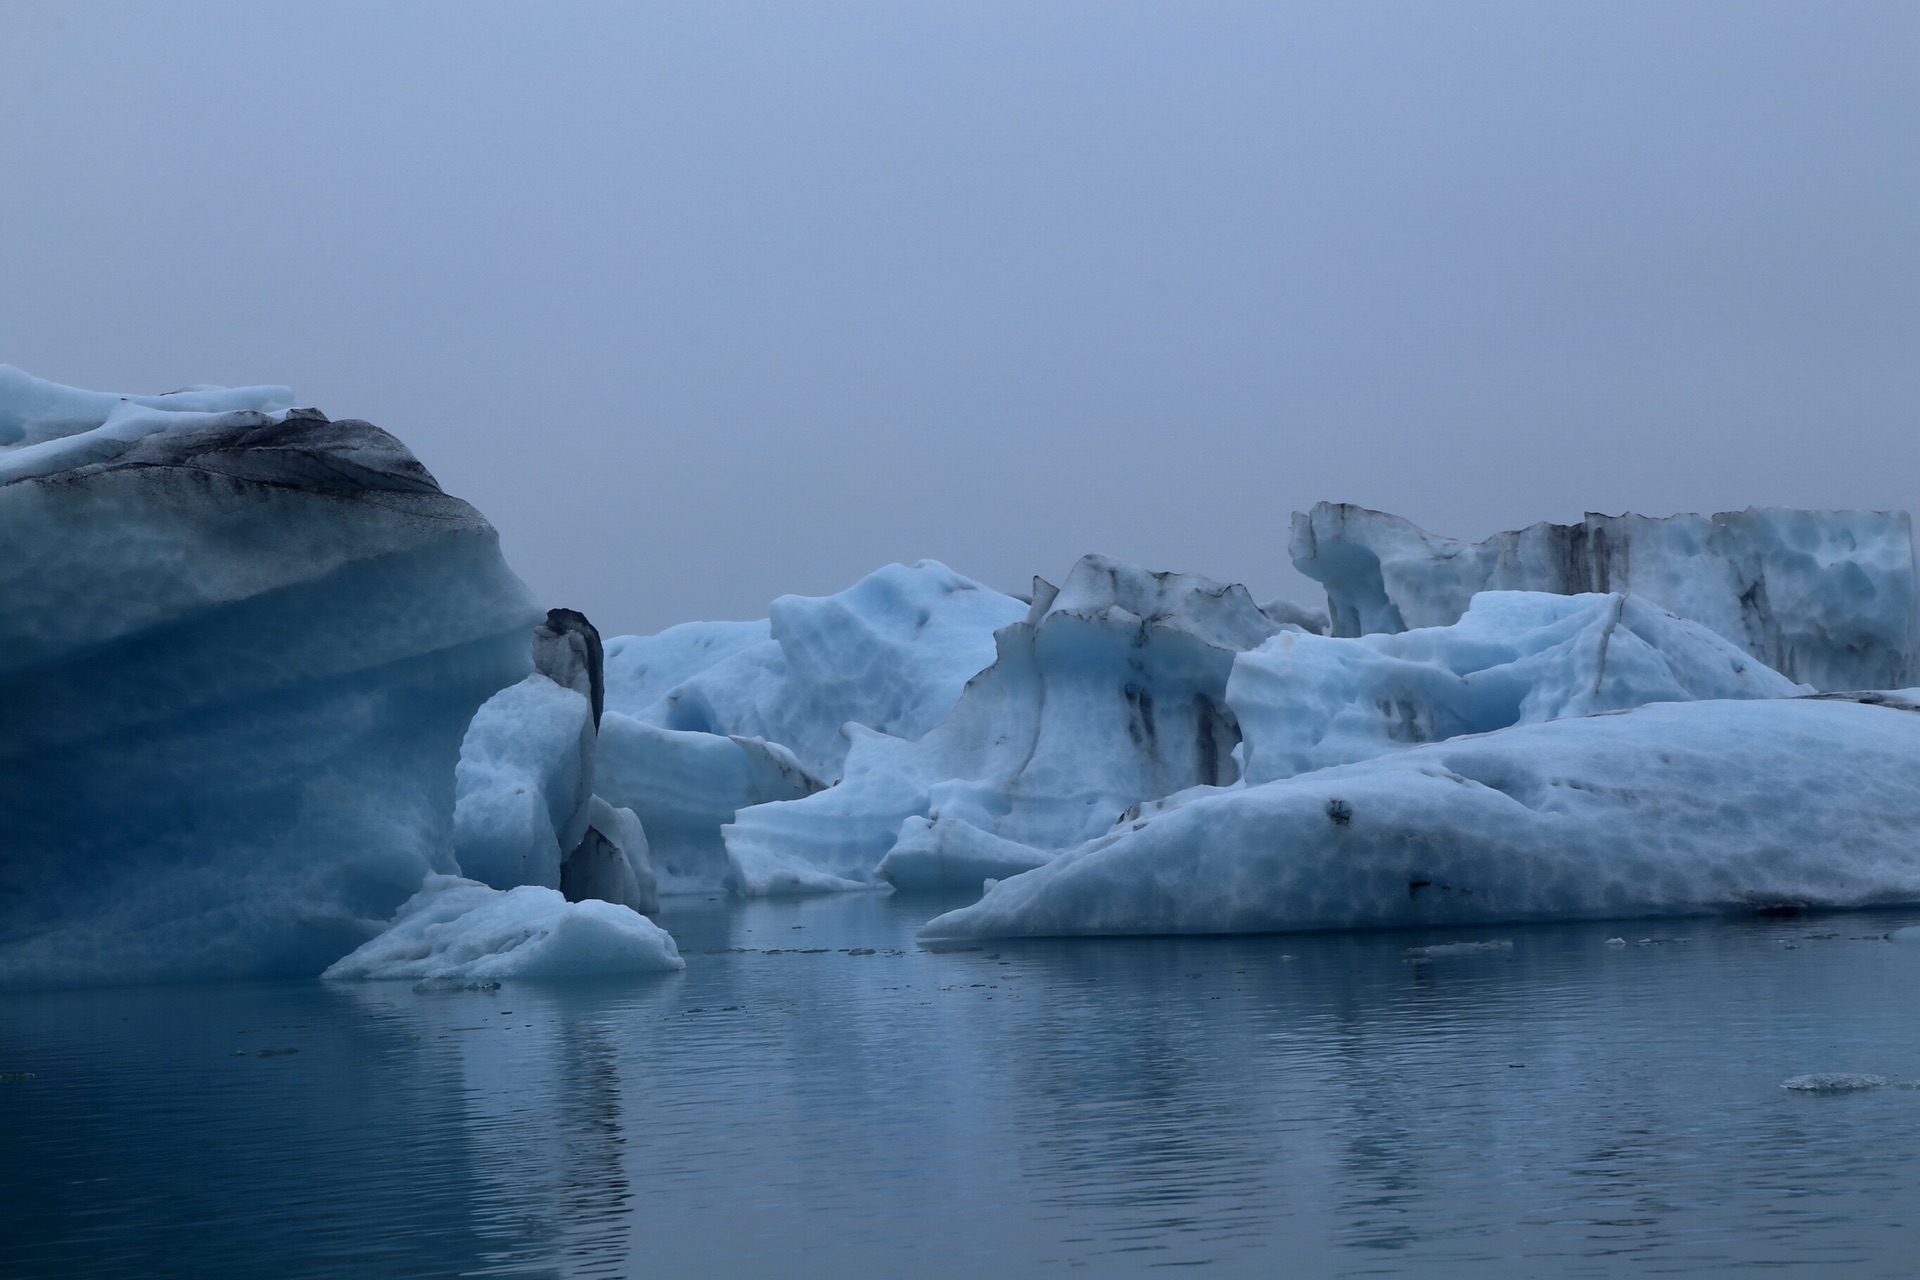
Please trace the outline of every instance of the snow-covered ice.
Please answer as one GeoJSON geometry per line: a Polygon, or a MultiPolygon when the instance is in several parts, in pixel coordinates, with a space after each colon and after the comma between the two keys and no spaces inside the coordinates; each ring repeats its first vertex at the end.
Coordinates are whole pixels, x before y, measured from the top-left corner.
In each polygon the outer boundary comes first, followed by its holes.
{"type": "Polygon", "coordinates": [[[501,558],[494,530],[471,506],[447,495],[399,441],[369,424],[297,409],[283,387],[128,399],[70,390],[0,370],[0,826],[0,985],[90,983],[316,972],[357,945],[434,871],[452,871],[453,773],[461,738],[475,707],[529,671],[528,632],[540,611],[501,558]]]}
{"type": "Polygon", "coordinates": [[[1221,933],[1655,916],[1779,906],[1858,907],[1920,901],[1920,714],[1838,698],[1657,703],[1628,711],[1526,725],[1198,798],[1075,849],[1040,868],[998,883],[980,902],[931,921],[926,938],[1104,934],[1221,933]]]}
{"type": "Polygon", "coordinates": [[[1255,784],[1458,736],[1655,702],[1721,698],[1789,697],[1808,692],[1704,627],[1636,597],[1499,591],[1477,594],[1456,624],[1336,639],[1287,629],[1236,660],[1225,696],[1242,732],[1245,781],[1255,784]]]}
{"type": "Polygon", "coordinates": [[[669,972],[685,968],[672,937],[650,920],[624,906],[593,899],[570,903],[556,890],[526,885],[505,891],[455,876],[433,875],[400,907],[389,928],[324,970],[327,979],[448,979],[471,982],[510,979],[567,978],[669,972]]]}
{"type": "Polygon", "coordinates": [[[917,741],[857,730],[840,785],[804,799],[742,810],[724,832],[738,885],[748,893],[814,892],[876,886],[875,869],[903,837],[910,843],[888,873],[920,888],[944,860],[956,868],[956,884],[977,885],[983,841],[965,836],[970,855],[952,858],[927,846],[929,834],[953,849],[955,829],[908,825],[910,817],[963,823],[994,839],[1051,853],[1106,831],[1130,805],[1200,785],[1233,781],[1239,733],[1224,696],[1235,657],[1280,630],[1243,589],[1192,575],[1160,574],[1090,555],[1075,565],[1060,589],[1039,582],[1027,617],[995,633],[995,663],[971,682],[946,721],[917,741]]]}
{"type": "Polygon", "coordinates": [[[1334,636],[1446,626],[1461,617],[1476,592],[1495,590],[1627,594],[1645,598],[1710,629],[1790,678],[1824,690],[1891,688],[1913,683],[1920,638],[1911,525],[1905,513],[1757,508],[1708,516],[1685,514],[1664,518],[1588,515],[1577,525],[1538,524],[1474,543],[1432,535],[1398,517],[1345,504],[1322,503],[1294,517],[1290,549],[1297,568],[1326,586],[1334,636]]]}

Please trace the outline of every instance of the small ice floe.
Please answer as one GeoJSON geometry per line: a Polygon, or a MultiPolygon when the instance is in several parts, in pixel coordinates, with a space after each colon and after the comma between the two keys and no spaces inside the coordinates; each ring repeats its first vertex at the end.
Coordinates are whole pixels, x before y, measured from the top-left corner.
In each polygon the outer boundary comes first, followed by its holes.
{"type": "Polygon", "coordinates": [[[1895,930],[1888,936],[1891,941],[1915,945],[1920,945],[1920,925],[1914,925],[1895,930]]]}
{"type": "Polygon", "coordinates": [[[427,990],[474,989],[508,978],[549,979],[668,972],[685,968],[673,939],[650,920],[623,905],[596,899],[568,902],[557,890],[526,884],[502,892],[479,882],[443,875],[427,875],[420,892],[403,904],[388,928],[322,972],[323,979],[413,980],[435,984],[427,990]]]}
{"type": "Polygon", "coordinates": [[[1407,958],[1415,961],[1500,951],[1510,951],[1514,948],[1510,939],[1494,940],[1450,943],[1408,948],[1404,951],[1407,958]]]}
{"type": "Polygon", "coordinates": [[[1622,937],[1615,936],[1607,939],[1604,945],[1611,947],[1624,947],[1628,945],[1626,940],[1622,937]]]}
{"type": "Polygon", "coordinates": [[[1821,1072],[1793,1076],[1783,1081],[1781,1087],[1788,1091],[1822,1095],[1835,1095],[1873,1090],[1887,1087],[1893,1083],[1883,1076],[1868,1074],[1836,1072],[1821,1072]]]}

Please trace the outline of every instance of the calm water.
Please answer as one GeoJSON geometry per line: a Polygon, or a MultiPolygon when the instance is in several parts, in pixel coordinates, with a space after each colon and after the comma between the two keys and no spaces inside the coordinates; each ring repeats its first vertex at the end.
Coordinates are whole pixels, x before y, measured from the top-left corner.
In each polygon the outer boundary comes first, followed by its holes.
{"type": "Polygon", "coordinates": [[[604,984],[450,992],[301,982],[0,997],[0,1275],[364,1275],[1012,1276],[1203,1266],[1219,1274],[1565,1276],[1770,1269],[1786,1274],[1911,1276],[1920,1255],[1920,1091],[1897,1085],[1920,1077],[1920,949],[1880,938],[1920,913],[1391,935],[1023,944],[932,954],[911,939],[938,904],[859,895],[795,903],[673,902],[666,917],[690,963],[684,975],[604,984]],[[1784,1078],[1819,1071],[1877,1073],[1895,1085],[1831,1097],[1783,1091],[1784,1078]],[[1411,945],[1496,939],[1512,948],[1409,960],[1411,945]]]}

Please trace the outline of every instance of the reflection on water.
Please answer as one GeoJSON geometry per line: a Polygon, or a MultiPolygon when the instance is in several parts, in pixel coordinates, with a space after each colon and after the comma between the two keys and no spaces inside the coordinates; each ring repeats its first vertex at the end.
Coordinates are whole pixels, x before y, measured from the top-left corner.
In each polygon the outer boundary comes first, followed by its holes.
{"type": "Polygon", "coordinates": [[[1306,1275],[1593,1275],[1772,1268],[1808,1274],[1907,1275],[1920,1251],[1920,1090],[1893,1087],[1828,1095],[1781,1088],[1788,1076],[1828,1071],[1920,1078],[1920,949],[1882,940],[1914,913],[1446,934],[1034,943],[932,953],[910,939],[939,904],[856,895],[797,903],[670,902],[668,921],[690,962],[683,975],[579,986],[420,993],[403,984],[279,983],[0,997],[1,1275],[939,1275],[1132,1272],[1171,1264],[1306,1275]],[[1513,947],[1408,957],[1417,944],[1499,937],[1513,947]]]}

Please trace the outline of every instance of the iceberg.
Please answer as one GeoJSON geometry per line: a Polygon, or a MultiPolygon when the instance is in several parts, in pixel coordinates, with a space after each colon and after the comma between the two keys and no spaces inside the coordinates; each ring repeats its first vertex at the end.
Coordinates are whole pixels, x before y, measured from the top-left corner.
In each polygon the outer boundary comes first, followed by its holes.
{"type": "Polygon", "coordinates": [[[993,660],[993,631],[1025,615],[1027,604],[990,590],[934,561],[887,566],[833,597],[780,597],[764,622],[683,624],[650,637],[618,637],[606,643],[606,717],[599,732],[599,788],[606,797],[635,811],[647,833],[656,872],[665,893],[739,890],[743,885],[720,831],[740,810],[810,796],[841,777],[852,735],[867,731],[916,738],[946,718],[969,680],[993,660]]]}
{"type": "Polygon", "coordinates": [[[1243,735],[1244,782],[1257,784],[1468,734],[1658,702],[1726,698],[1778,698],[1810,693],[1698,623],[1686,621],[1636,596],[1489,591],[1474,596],[1457,623],[1396,633],[1333,638],[1287,629],[1235,661],[1225,696],[1243,735]]]}
{"type": "Polygon", "coordinates": [[[720,829],[743,808],[811,795],[824,787],[783,746],[754,738],[663,729],[611,710],[600,725],[595,786],[610,802],[630,808],[646,831],[653,869],[664,894],[725,891],[735,886],[720,829]]]}
{"type": "Polygon", "coordinates": [[[529,672],[528,630],[541,613],[500,555],[496,532],[471,506],[447,494],[398,440],[370,424],[297,408],[285,388],[199,389],[167,396],[122,397],[72,390],[0,368],[0,829],[0,987],[317,973],[373,934],[432,872],[452,872],[453,774],[466,724],[484,700],[529,672]]]}
{"type": "Polygon", "coordinates": [[[554,608],[532,633],[531,650],[536,670],[519,683],[494,695],[475,713],[462,742],[455,778],[454,855],[463,875],[502,890],[524,885],[560,889],[569,901],[600,897],[644,913],[658,910],[658,894],[645,827],[637,815],[596,795],[603,716],[604,673],[602,644],[596,628],[578,611],[554,608]]]}
{"type": "Polygon", "coordinates": [[[595,732],[589,699],[538,672],[493,696],[476,713],[463,740],[455,776],[454,854],[463,875],[499,889],[530,884],[558,888],[563,859],[586,835],[595,779],[595,732]]]}
{"type": "Polygon", "coordinates": [[[474,881],[446,875],[428,875],[419,891],[399,908],[389,928],[325,969],[321,977],[332,980],[433,980],[469,982],[664,973],[685,968],[672,937],[647,918],[623,906],[594,899],[571,902],[555,890],[526,885],[503,891],[474,881]]]}
{"type": "Polygon", "coordinates": [[[1788,678],[1826,691],[1895,688],[1913,683],[1920,640],[1911,523],[1905,512],[1815,512],[1762,507],[1708,516],[1686,514],[1663,518],[1588,514],[1579,525],[1538,524],[1473,543],[1429,534],[1402,518],[1346,504],[1322,503],[1294,516],[1289,551],[1298,570],[1326,586],[1333,636],[1348,636],[1450,625],[1461,617],[1475,594],[1489,590],[1627,594],[1643,598],[1707,627],[1788,678]]]}
{"type": "Polygon", "coordinates": [[[1061,935],[1233,933],[1644,917],[1791,907],[1847,908],[1920,902],[1920,713],[1838,697],[1657,703],[1625,711],[1520,726],[1192,799],[1095,840],[989,890],[978,903],[934,919],[921,932],[928,939],[1061,935]]]}
{"type": "Polygon", "coordinates": [[[1025,615],[1028,606],[927,559],[912,566],[889,565],[837,595],[820,598],[785,596],[773,602],[766,623],[690,624],[647,638],[623,637],[607,643],[609,707],[656,727],[778,743],[789,750],[808,774],[827,781],[838,780],[849,745],[842,726],[852,723],[895,736],[916,739],[946,718],[969,680],[994,660],[993,632],[1025,615]]]}
{"type": "Polygon", "coordinates": [[[743,809],[723,831],[736,882],[748,894],[802,893],[878,887],[888,882],[876,871],[903,837],[909,846],[886,870],[921,888],[944,859],[967,884],[977,884],[981,850],[991,847],[1005,865],[1042,858],[1108,830],[1134,802],[1235,780],[1239,729],[1224,697],[1235,657],[1281,629],[1242,589],[1192,575],[1154,573],[1097,556],[1081,559],[1058,590],[1039,580],[1027,616],[994,634],[996,661],[969,683],[948,719],[916,741],[855,728],[841,784],[803,799],[743,809]],[[927,844],[936,835],[944,846],[959,838],[975,852],[952,858],[927,844]],[[945,821],[964,823],[982,835],[961,834],[945,821]]]}

